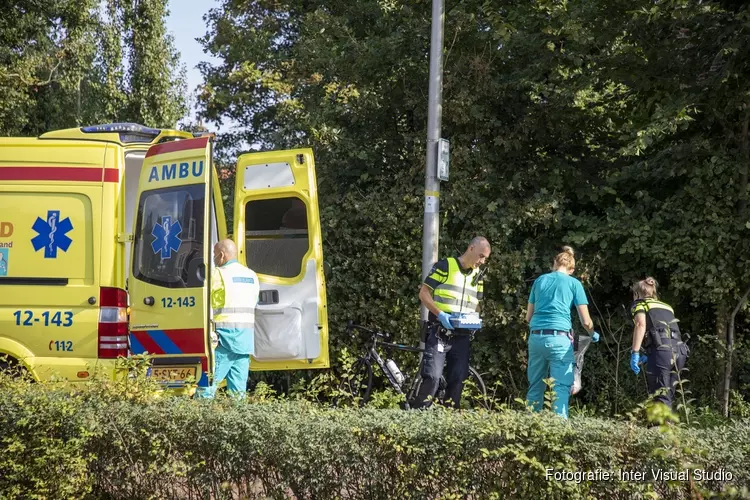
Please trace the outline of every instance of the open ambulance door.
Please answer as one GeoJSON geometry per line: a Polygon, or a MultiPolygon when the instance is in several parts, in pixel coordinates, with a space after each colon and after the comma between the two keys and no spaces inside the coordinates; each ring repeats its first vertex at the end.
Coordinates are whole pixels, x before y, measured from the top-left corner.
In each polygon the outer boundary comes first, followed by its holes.
{"type": "Polygon", "coordinates": [[[214,243],[226,235],[225,222],[216,173],[212,163],[212,142],[208,136],[153,145],[146,154],[139,180],[129,280],[131,331],[129,337],[131,354],[149,353],[154,356],[149,375],[170,387],[181,387],[189,380],[205,387],[214,366],[209,334],[210,278],[214,243]]]}
{"type": "Polygon", "coordinates": [[[313,153],[310,149],[291,150],[244,154],[238,158],[234,204],[234,238],[238,246],[240,262],[257,273],[260,283],[260,296],[255,315],[255,351],[250,364],[251,371],[308,369],[329,367],[327,310],[321,232],[313,153]]]}

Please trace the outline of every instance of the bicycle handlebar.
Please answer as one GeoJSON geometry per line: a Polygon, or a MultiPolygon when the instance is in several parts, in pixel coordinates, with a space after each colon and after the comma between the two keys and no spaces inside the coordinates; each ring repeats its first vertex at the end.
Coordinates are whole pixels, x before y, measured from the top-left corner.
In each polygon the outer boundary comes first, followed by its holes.
{"type": "Polygon", "coordinates": [[[378,337],[388,340],[393,337],[391,333],[374,330],[364,326],[355,324],[350,320],[347,325],[347,332],[350,332],[352,330],[359,330],[378,337]]]}
{"type": "MultiPolygon", "coordinates": [[[[353,330],[358,330],[362,332],[365,332],[373,336],[381,338],[385,340],[390,340],[394,338],[393,334],[390,333],[372,329],[358,324],[354,324],[352,320],[349,320],[347,324],[347,334],[353,330]]],[[[432,322],[428,322],[428,326],[432,327],[437,325],[441,333],[449,333],[449,331],[443,327],[439,321],[434,321],[432,322]]],[[[472,336],[474,333],[472,331],[472,336]]]]}

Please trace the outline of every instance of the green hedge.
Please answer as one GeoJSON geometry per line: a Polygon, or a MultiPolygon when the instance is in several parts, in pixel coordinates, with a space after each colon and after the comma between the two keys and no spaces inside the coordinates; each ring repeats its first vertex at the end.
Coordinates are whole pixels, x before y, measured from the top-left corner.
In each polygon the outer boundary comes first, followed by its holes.
{"type": "Polygon", "coordinates": [[[501,498],[622,498],[647,497],[652,492],[663,498],[687,498],[696,493],[747,496],[750,483],[750,422],[737,422],[711,429],[692,429],[679,426],[647,427],[636,421],[617,421],[580,417],[564,422],[548,414],[534,415],[523,411],[463,412],[441,409],[422,411],[334,409],[304,401],[278,400],[258,392],[241,402],[221,397],[212,402],[156,395],[149,387],[131,380],[113,384],[92,383],[75,388],[28,383],[0,376],[0,498],[289,498],[501,498]],[[731,481],[651,481],[585,480],[578,482],[546,479],[548,467],[557,471],[682,470],[686,467],[731,473],[731,481]]]}

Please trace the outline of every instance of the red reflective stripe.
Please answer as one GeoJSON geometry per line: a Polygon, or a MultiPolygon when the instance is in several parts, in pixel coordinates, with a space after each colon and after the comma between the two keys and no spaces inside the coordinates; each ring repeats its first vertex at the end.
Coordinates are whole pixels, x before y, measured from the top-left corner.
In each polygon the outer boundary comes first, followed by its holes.
{"type": "Polygon", "coordinates": [[[75,167],[4,166],[0,166],[0,180],[19,181],[71,181],[94,182],[119,182],[119,169],[75,167]]]}
{"type": "Polygon", "coordinates": [[[153,146],[147,152],[146,157],[162,154],[194,149],[200,149],[205,148],[208,142],[208,137],[201,137],[199,138],[171,141],[153,146]]]}
{"type": "Polygon", "coordinates": [[[201,327],[197,329],[184,329],[162,330],[173,343],[184,353],[203,353],[205,350],[204,331],[201,327]]]}
{"type": "Polygon", "coordinates": [[[104,172],[104,182],[111,182],[115,183],[119,182],[119,170],[117,169],[106,169],[105,167],[104,172]]]}
{"type": "Polygon", "coordinates": [[[139,343],[143,346],[144,350],[150,354],[164,354],[164,352],[153,339],[148,332],[144,331],[139,331],[135,332],[131,332],[135,337],[139,343]]]}
{"type": "MultiPolygon", "coordinates": [[[[182,352],[182,354],[201,354],[205,352],[204,331],[203,327],[194,329],[183,329],[161,330],[182,352]]],[[[150,335],[150,331],[132,331],[131,333],[143,347],[147,351],[152,354],[166,354],[150,335]]]]}

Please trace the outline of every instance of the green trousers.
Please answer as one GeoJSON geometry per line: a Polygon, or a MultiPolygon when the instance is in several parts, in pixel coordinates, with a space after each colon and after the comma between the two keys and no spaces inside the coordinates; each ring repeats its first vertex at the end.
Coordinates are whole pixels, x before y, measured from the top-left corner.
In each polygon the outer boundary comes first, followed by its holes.
{"type": "Polygon", "coordinates": [[[249,370],[250,359],[250,355],[246,354],[236,354],[220,345],[215,349],[215,368],[212,382],[210,386],[199,390],[196,395],[204,398],[214,398],[217,387],[225,378],[227,382],[227,389],[232,395],[243,397],[246,393],[249,370]]]}
{"type": "Polygon", "coordinates": [[[567,419],[570,391],[574,378],[574,347],[569,335],[552,335],[530,334],[528,342],[528,367],[527,372],[529,387],[526,399],[536,412],[543,409],[544,394],[546,387],[544,379],[550,377],[554,379],[554,391],[556,396],[553,406],[553,411],[567,419]]]}

